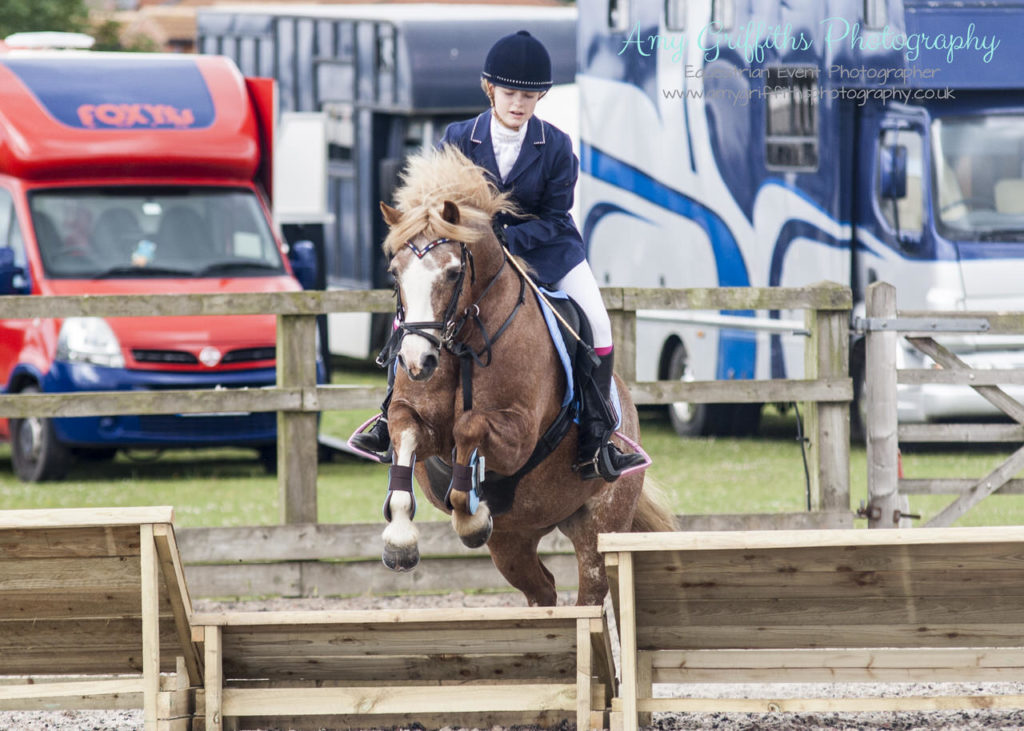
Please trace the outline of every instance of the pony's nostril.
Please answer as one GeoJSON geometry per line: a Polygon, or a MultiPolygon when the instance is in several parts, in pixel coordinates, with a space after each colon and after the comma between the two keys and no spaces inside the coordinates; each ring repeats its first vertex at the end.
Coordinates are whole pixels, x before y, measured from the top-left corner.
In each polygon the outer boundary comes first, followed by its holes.
{"type": "Polygon", "coordinates": [[[397,357],[399,366],[404,370],[408,371],[408,369],[403,355],[400,352],[397,357]]]}
{"type": "Polygon", "coordinates": [[[429,354],[424,357],[422,366],[424,371],[428,372],[432,372],[436,368],[438,364],[438,360],[437,355],[429,354]]]}

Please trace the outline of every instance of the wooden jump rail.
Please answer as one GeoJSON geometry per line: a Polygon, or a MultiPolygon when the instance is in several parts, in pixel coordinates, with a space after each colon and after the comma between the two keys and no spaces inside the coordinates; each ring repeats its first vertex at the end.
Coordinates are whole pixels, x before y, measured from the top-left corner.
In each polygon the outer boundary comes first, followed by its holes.
{"type": "Polygon", "coordinates": [[[869,530],[717,532],[600,535],[598,549],[606,554],[621,645],[621,690],[612,703],[611,728],[635,730],[655,711],[704,711],[725,712],[923,710],[962,708],[1023,708],[1024,695],[892,698],[653,698],[652,683],[979,682],[1020,680],[1024,664],[1024,527],[869,530]]]}
{"type": "MultiPolygon", "coordinates": [[[[852,300],[849,288],[830,283],[798,288],[767,288],[659,289],[605,288],[602,292],[616,330],[617,364],[637,403],[708,402],[804,402],[813,512],[820,519],[818,526],[852,525],[849,496],[847,408],[854,392],[848,374],[848,323],[852,300]],[[642,309],[805,310],[809,338],[804,379],[708,382],[663,381],[638,383],[635,379],[636,311],[642,309]]],[[[316,315],[335,312],[391,312],[394,304],[391,291],[375,290],[213,294],[106,296],[12,296],[0,298],[0,317],[11,319],[86,316],[163,316],[277,314],[277,383],[275,388],[243,389],[0,395],[0,418],[96,416],[132,413],[167,414],[278,411],[278,483],[281,496],[280,519],[284,525],[317,522],[317,419],[320,411],[376,408],[384,396],[381,388],[316,384],[315,359],[316,315]]],[[[751,517],[738,515],[736,525],[747,525],[751,517]]]]}
{"type": "Polygon", "coordinates": [[[0,511],[0,674],[0,710],[83,708],[143,708],[146,731],[186,731],[191,729],[192,710],[190,688],[202,685],[202,657],[192,640],[189,619],[192,611],[175,542],[170,507],[151,508],[77,509],[0,511]],[[175,674],[161,677],[161,671],[175,674]]]}
{"type": "Polygon", "coordinates": [[[204,711],[207,731],[276,727],[286,723],[288,728],[364,728],[419,723],[431,728],[451,726],[484,727],[500,724],[555,726],[568,720],[580,729],[605,728],[605,710],[614,691],[614,673],[603,613],[600,607],[561,607],[553,608],[470,608],[323,612],[235,612],[195,616],[195,639],[205,645],[206,678],[204,711]]]}
{"type": "Polygon", "coordinates": [[[932,527],[948,526],[993,493],[1007,494],[1024,492],[1024,481],[1012,479],[1024,468],[1024,445],[988,474],[980,478],[909,479],[900,477],[898,461],[899,442],[1024,442],[1024,406],[1005,392],[1000,386],[1024,386],[1024,371],[1017,369],[974,369],[933,338],[958,327],[984,326],[977,336],[1024,334],[1024,314],[974,311],[915,312],[897,310],[895,287],[878,281],[867,289],[865,341],[869,500],[866,509],[870,527],[907,527],[908,494],[952,494],[958,497],[926,524],[932,527]],[[969,387],[1004,413],[1013,423],[898,424],[897,402],[898,384],[916,385],[941,384],[969,387]],[[896,349],[900,336],[931,359],[940,367],[920,369],[896,369],[896,349]]]}

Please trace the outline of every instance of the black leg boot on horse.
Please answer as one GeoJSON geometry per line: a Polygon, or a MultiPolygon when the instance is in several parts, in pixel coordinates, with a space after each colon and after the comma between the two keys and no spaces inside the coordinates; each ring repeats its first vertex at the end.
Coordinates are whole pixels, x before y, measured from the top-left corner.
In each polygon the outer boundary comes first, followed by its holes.
{"type": "Polygon", "coordinates": [[[637,453],[624,453],[610,440],[615,430],[617,421],[616,412],[611,402],[611,384],[613,376],[613,355],[611,351],[607,355],[601,356],[589,382],[582,389],[578,461],[574,468],[581,478],[585,480],[600,478],[612,483],[625,471],[646,463],[644,456],[637,453]]]}

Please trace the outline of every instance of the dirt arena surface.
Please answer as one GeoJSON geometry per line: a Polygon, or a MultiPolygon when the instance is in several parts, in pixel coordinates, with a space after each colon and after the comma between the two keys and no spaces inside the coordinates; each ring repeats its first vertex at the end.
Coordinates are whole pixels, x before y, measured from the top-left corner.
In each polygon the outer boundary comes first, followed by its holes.
{"type": "MultiPolygon", "coordinates": [[[[723,731],[792,731],[811,729],[880,731],[947,730],[1024,730],[1024,709],[1006,711],[982,709],[934,712],[804,713],[783,714],[671,713],[654,714],[652,726],[645,728],[660,731],[706,730],[723,731]]],[[[753,695],[784,697],[880,696],[977,695],[987,693],[1024,695],[1024,682],[1019,683],[977,684],[797,684],[773,686],[769,692],[759,686],[737,685],[656,686],[656,694],[664,696],[693,695],[703,697],[747,697],[753,695]]],[[[511,593],[479,594],[454,593],[445,595],[293,599],[283,598],[255,601],[227,601],[195,600],[195,611],[208,612],[222,610],[270,611],[279,610],[347,610],[500,606],[524,606],[522,596],[511,593]]],[[[0,712],[0,731],[134,731],[143,727],[141,711],[122,711],[0,712]]],[[[575,597],[571,591],[559,594],[559,604],[571,604],[575,597]]],[[[410,719],[409,730],[423,729],[410,719]]],[[[533,731],[528,727],[512,727],[524,731],[533,731]]],[[[461,727],[451,727],[445,731],[456,731],[461,727]]],[[[497,727],[488,731],[506,731],[497,727]]]]}

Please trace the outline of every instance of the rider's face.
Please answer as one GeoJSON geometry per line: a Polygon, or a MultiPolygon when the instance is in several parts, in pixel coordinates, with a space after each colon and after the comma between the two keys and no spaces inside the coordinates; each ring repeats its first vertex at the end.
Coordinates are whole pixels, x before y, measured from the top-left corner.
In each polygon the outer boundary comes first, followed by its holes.
{"type": "Polygon", "coordinates": [[[499,122],[510,129],[517,130],[533,116],[537,102],[543,96],[542,92],[516,90],[498,86],[493,86],[493,96],[494,112],[499,122]]]}

